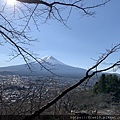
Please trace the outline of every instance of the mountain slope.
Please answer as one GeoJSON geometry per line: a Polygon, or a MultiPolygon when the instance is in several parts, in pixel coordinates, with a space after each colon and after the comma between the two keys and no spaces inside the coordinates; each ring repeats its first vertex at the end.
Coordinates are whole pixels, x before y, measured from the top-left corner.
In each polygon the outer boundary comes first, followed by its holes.
{"type": "MultiPolygon", "coordinates": [[[[48,69],[55,73],[56,74],[61,76],[74,77],[81,77],[85,74],[86,70],[81,68],[73,67],[65,64],[51,56],[46,56],[46,57],[39,59],[39,62],[43,64],[41,65],[43,65],[48,69]]],[[[52,75],[51,73],[43,68],[41,68],[41,67],[38,63],[34,62],[33,63],[32,61],[31,66],[34,66],[30,69],[32,69],[32,72],[30,71],[26,65],[27,64],[13,66],[5,67],[1,67],[0,70],[0,74],[11,74],[26,75],[31,75],[44,76],[48,76],[52,75]]]]}

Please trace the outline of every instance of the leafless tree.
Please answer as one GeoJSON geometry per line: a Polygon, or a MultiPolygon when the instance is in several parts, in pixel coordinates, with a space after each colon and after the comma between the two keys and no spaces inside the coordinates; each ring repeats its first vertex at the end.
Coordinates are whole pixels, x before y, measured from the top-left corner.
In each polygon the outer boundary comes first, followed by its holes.
{"type": "Polygon", "coordinates": [[[14,56],[9,60],[11,60],[19,56],[21,56],[26,63],[30,70],[31,70],[30,60],[35,61],[37,61],[40,65],[40,66],[44,68],[53,74],[54,73],[40,63],[37,58],[35,54],[29,50],[28,51],[28,46],[26,49],[26,46],[31,44],[34,40],[35,42],[37,40],[33,38],[30,35],[35,29],[39,31],[40,29],[40,22],[44,22],[45,23],[50,19],[56,20],[61,23],[65,26],[67,27],[67,21],[70,17],[70,16],[75,10],[78,11],[78,12],[80,16],[82,12],[83,15],[91,16],[95,14],[95,12],[96,11],[92,10],[98,7],[103,6],[111,0],[106,0],[103,2],[94,2],[97,4],[91,4],[90,2],[82,0],[50,0],[52,1],[44,0],[16,0],[18,1],[16,5],[12,6],[11,7],[7,5],[7,0],[3,1],[0,1],[1,2],[0,7],[0,34],[3,39],[0,40],[1,45],[8,44],[12,46],[12,49],[11,56],[14,56]],[[35,25],[34,29],[33,27],[32,29],[30,24],[34,24],[35,25]],[[63,13],[67,12],[66,13],[66,14],[63,13]],[[87,3],[89,4],[84,4],[87,3]]]}
{"type": "Polygon", "coordinates": [[[116,62],[108,64],[110,65],[104,68],[100,69],[99,70],[99,66],[105,62],[108,57],[119,50],[120,50],[120,44],[117,45],[113,47],[109,50],[106,50],[106,53],[102,54],[96,62],[96,64],[92,66],[92,67],[87,70],[85,77],[84,77],[78,81],[78,82],[71,86],[66,89],[62,92],[56,97],[52,100],[47,103],[47,104],[42,107],[37,111],[34,111],[36,112],[29,117],[31,118],[27,118],[27,117],[23,120],[27,120],[27,119],[31,120],[33,119],[43,112],[47,109],[54,104],[64,96],[71,91],[76,88],[84,82],[87,81],[92,77],[98,73],[110,70],[114,68],[116,69],[119,68],[120,64],[120,60],[117,60],[116,62]]]}
{"type": "MultiPolygon", "coordinates": [[[[83,13],[83,15],[91,16],[95,14],[94,10],[93,12],[92,10],[98,7],[103,6],[111,0],[105,0],[104,2],[98,3],[92,5],[87,0],[85,5],[85,0],[65,0],[67,1],[61,0],[56,0],[50,1],[44,0],[16,0],[20,3],[18,5],[14,5],[13,11],[8,15],[9,8],[5,2],[1,4],[0,15],[0,33],[2,38],[4,38],[0,41],[1,45],[8,44],[10,44],[13,48],[13,52],[12,50],[13,56],[12,60],[16,57],[21,56],[27,64],[27,65],[31,71],[30,64],[29,65],[30,60],[34,60],[38,62],[41,66],[50,72],[52,72],[51,71],[40,63],[34,55],[33,52],[28,51],[25,47],[27,46],[25,45],[30,45],[32,41],[36,41],[37,40],[32,38],[28,35],[32,30],[30,23],[34,23],[35,26],[38,31],[40,30],[39,24],[40,20],[45,23],[50,19],[56,20],[61,23],[65,26],[67,27],[67,21],[72,13],[72,11],[77,10],[80,16],[80,13],[83,13]],[[62,13],[66,10],[67,15],[66,16],[62,13]]],[[[112,64],[113,63],[109,64],[109,66],[102,69],[98,69],[98,68],[110,55],[114,53],[118,50],[120,49],[120,44],[118,44],[111,49],[106,51],[106,53],[101,56],[96,62],[97,63],[87,70],[85,77],[84,77],[78,82],[70,87],[69,87],[52,100],[47,103],[47,104],[40,108],[31,115],[29,119],[30,120],[34,119],[37,116],[43,112],[59,100],[65,95],[72,90],[79,86],[83,82],[88,80],[96,74],[105,71],[109,70],[115,67],[119,67],[120,63],[120,61],[118,60],[112,64]]],[[[27,119],[29,118],[25,118],[25,120],[27,119]]]]}

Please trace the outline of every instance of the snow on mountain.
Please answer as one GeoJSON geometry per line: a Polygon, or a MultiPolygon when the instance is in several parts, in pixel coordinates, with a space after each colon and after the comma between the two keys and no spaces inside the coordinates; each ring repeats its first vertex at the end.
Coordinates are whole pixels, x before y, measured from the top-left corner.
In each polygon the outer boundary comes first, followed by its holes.
{"type": "Polygon", "coordinates": [[[42,60],[40,61],[41,63],[45,62],[50,64],[53,65],[59,64],[64,65],[64,63],[63,63],[51,56],[46,56],[40,59],[42,60]]]}
{"type": "MultiPolygon", "coordinates": [[[[69,77],[67,76],[77,77],[79,78],[80,76],[84,76],[84,75],[86,71],[85,69],[81,68],[73,67],[63,63],[55,58],[51,56],[46,56],[40,59],[38,59],[40,63],[48,69],[52,71],[54,73],[61,76],[65,76],[69,77]]],[[[0,68],[0,74],[8,74],[8,73],[20,75],[30,75],[45,76],[51,76],[52,74],[50,72],[43,68],[41,70],[41,65],[40,67],[39,63],[35,62],[32,62],[31,64],[33,68],[32,69],[33,72],[31,74],[31,72],[28,68],[26,64],[18,65],[14,66],[4,67],[0,68]]]]}

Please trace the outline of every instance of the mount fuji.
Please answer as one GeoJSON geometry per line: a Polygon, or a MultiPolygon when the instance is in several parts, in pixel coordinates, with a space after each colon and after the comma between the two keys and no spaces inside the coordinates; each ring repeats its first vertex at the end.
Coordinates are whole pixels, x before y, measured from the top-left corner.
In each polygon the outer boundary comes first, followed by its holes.
{"type": "Polygon", "coordinates": [[[29,64],[33,67],[31,67],[32,72],[29,70],[26,64],[19,65],[13,66],[4,67],[0,67],[0,74],[5,75],[22,75],[37,76],[53,76],[53,74],[44,68],[47,68],[48,69],[57,75],[62,76],[70,77],[74,77],[78,78],[83,76],[85,74],[86,70],[87,69],[79,68],[71,66],[68,65],[63,63],[55,58],[51,56],[46,56],[40,59],[37,60],[40,62],[32,62],[29,64]],[[39,64],[40,63],[41,64],[45,67],[41,67],[39,64]]]}
{"type": "Polygon", "coordinates": [[[65,64],[61,62],[52,56],[46,56],[40,59],[37,60],[41,63],[47,63],[53,65],[59,64],[64,65],[65,65],[65,64]]]}

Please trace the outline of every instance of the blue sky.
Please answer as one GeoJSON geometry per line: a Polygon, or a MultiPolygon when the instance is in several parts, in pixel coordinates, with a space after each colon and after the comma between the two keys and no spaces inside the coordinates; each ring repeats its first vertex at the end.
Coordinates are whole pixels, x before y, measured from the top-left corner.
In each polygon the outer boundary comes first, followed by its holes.
{"type": "MultiPolygon", "coordinates": [[[[104,53],[105,49],[109,49],[113,45],[117,45],[120,41],[120,17],[119,13],[120,9],[120,0],[111,0],[109,3],[102,7],[98,8],[95,9],[96,13],[93,17],[83,16],[79,15],[76,11],[71,14],[71,16],[68,21],[67,24],[71,29],[69,29],[64,26],[60,23],[56,22],[58,21],[50,20],[46,23],[48,24],[40,24],[40,32],[36,31],[32,33],[32,36],[38,38],[39,42],[36,42],[32,44],[35,46],[30,46],[29,49],[34,52],[40,55],[38,56],[41,57],[48,55],[51,55],[61,61],[69,65],[75,66],[77,67],[86,68],[86,69],[92,66],[92,65],[96,62],[90,58],[92,58],[97,59],[100,55],[100,53],[104,53]]],[[[22,59],[18,58],[15,59],[10,62],[5,62],[9,60],[9,58],[8,54],[10,54],[10,50],[4,46],[0,48],[1,51],[0,56],[1,56],[0,67],[14,65],[24,63],[22,59]]],[[[119,55],[120,51],[107,60],[110,62],[112,62],[119,59],[119,55]]]]}

